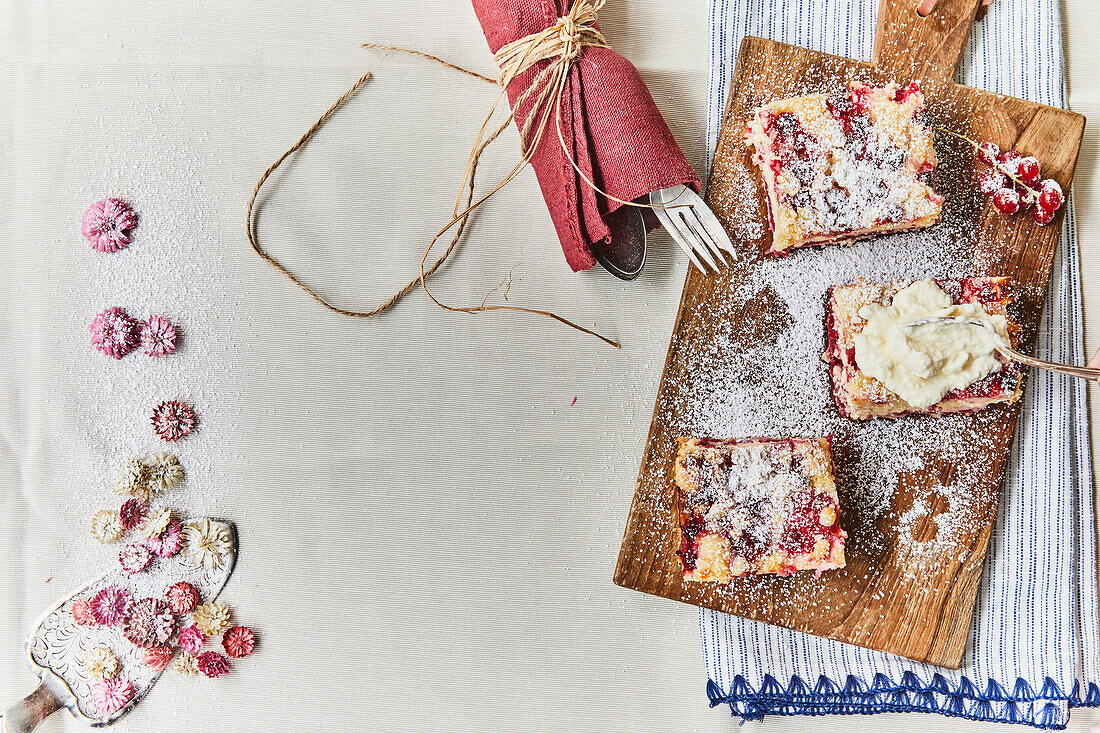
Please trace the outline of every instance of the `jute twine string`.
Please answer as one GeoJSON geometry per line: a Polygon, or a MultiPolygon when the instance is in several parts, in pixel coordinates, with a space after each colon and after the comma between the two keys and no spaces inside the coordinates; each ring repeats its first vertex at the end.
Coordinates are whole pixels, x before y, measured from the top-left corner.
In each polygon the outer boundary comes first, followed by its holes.
{"type": "Polygon", "coordinates": [[[328,302],[262,248],[256,235],[255,201],[264,183],[286,158],[303,147],[341,106],[372,77],[368,72],[330,106],[293,146],[283,153],[261,176],[248,203],[246,224],[248,239],[254,251],[324,307],[343,315],[360,318],[372,317],[386,311],[419,285],[436,306],[451,312],[474,313],[492,311],[515,311],[548,317],[618,348],[618,343],[550,311],[519,306],[482,303],[476,306],[454,306],[441,302],[429,289],[426,281],[449,257],[460,239],[470,214],[518,175],[528,165],[553,118],[561,148],[585,183],[607,198],[624,205],[652,208],[646,205],[620,200],[601,190],[579,167],[568,150],[561,127],[561,101],[571,67],[585,46],[607,47],[606,41],[594,25],[597,12],[607,0],[577,0],[566,15],[547,29],[504,45],[494,56],[500,70],[499,80],[495,80],[421,51],[366,42],[361,47],[410,54],[499,86],[500,91],[478,131],[465,167],[451,218],[430,241],[420,258],[419,275],[378,306],[368,311],[349,310],[328,302]],[[520,133],[523,156],[501,181],[474,201],[474,180],[480,155],[513,121],[517,110],[529,103],[530,109],[520,133]],[[486,133],[509,85],[518,75],[544,60],[549,62],[516,99],[502,124],[486,133]],[[429,255],[439,239],[453,230],[452,237],[441,256],[428,265],[429,255]]]}

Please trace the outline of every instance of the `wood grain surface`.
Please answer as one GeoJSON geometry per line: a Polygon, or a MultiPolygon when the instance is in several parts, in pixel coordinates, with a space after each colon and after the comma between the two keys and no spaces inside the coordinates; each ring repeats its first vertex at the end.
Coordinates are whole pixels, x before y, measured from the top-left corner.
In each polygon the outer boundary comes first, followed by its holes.
{"type": "MultiPolygon", "coordinates": [[[[654,416],[614,578],[622,586],[945,667],[959,668],[966,643],[982,568],[1004,476],[1004,468],[1020,406],[996,406],[965,417],[965,456],[928,453],[922,467],[899,477],[892,499],[895,510],[930,494],[929,487],[951,481],[963,461],[985,467],[966,489],[973,493],[971,509],[950,553],[914,583],[897,561],[906,551],[883,517],[878,528],[891,540],[876,546],[849,540],[848,567],[815,580],[810,572],[784,578],[766,576],[736,579],[728,585],[683,582],[673,537],[671,469],[679,414],[685,409],[685,384],[690,382],[688,354],[714,340],[715,316],[737,323],[746,340],[771,339],[789,316],[769,290],[739,301],[731,295],[752,278],[770,242],[770,232],[754,239],[735,226],[731,192],[749,176],[757,182],[760,214],[764,216],[764,193],[745,142],[745,126],[756,106],[771,100],[836,89],[852,78],[879,84],[920,79],[935,123],[1039,158],[1045,174],[1069,190],[1085,122],[1081,115],[953,84],[952,80],[980,0],[944,0],[929,18],[918,17],[910,0],[881,1],[873,65],[758,38],[746,38],[741,47],[708,186],[707,200],[743,255],[729,270],[713,278],[689,269],[656,403],[654,416]]],[[[1023,350],[1033,352],[1063,213],[1048,227],[1036,226],[1026,213],[1009,217],[998,214],[984,197],[965,195],[944,205],[971,224],[972,274],[1009,275],[1018,282],[1016,317],[1023,327],[1023,350]]],[[[937,151],[962,163],[937,172],[937,189],[973,191],[974,158],[967,143],[937,134],[937,151]]],[[[852,422],[833,438],[842,505],[857,489],[841,470],[858,449],[852,437],[864,425],[852,422]]],[[[932,538],[938,529],[930,519],[912,528],[914,538],[932,538]]],[[[814,257],[813,249],[793,252],[792,257],[814,257]]],[[[904,420],[937,420],[931,416],[911,416],[904,420]]],[[[851,537],[854,530],[842,516],[841,522],[851,537]]]]}

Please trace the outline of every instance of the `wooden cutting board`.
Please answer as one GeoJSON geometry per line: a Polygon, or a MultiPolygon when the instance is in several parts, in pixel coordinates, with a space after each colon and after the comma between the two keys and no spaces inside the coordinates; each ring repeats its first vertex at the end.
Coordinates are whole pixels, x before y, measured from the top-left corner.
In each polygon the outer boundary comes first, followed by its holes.
{"type": "MultiPolygon", "coordinates": [[[[843,526],[848,533],[848,566],[815,579],[812,574],[736,579],[728,585],[683,582],[673,540],[672,469],[676,436],[699,425],[736,426],[720,438],[769,433],[752,431],[754,414],[762,427],[782,422],[783,400],[773,410],[768,385],[784,390],[760,365],[776,367],[774,352],[806,341],[806,314],[791,306],[793,295],[783,296],[784,272],[805,278],[811,300],[825,295],[813,262],[837,272],[836,282],[849,282],[867,269],[891,270],[872,258],[890,256],[904,268],[905,247],[922,246],[878,240],[856,244],[844,254],[806,248],[779,262],[762,257],[769,244],[762,184],[745,144],[745,126],[755,107],[771,100],[838,89],[852,78],[874,83],[920,81],[935,124],[1039,158],[1044,174],[1069,190],[1085,122],[1079,114],[957,85],[952,81],[980,0],[944,0],[929,18],[918,17],[914,0],[881,0],[873,65],[754,37],[742,42],[710,178],[707,199],[742,255],[726,273],[707,277],[692,267],[687,276],[614,579],[622,586],[949,668],[960,667],[1020,405],[996,406],[970,416],[909,416],[889,425],[849,421],[836,417],[824,364],[799,364],[810,387],[791,386],[790,411],[802,411],[833,432],[843,526]],[[724,405],[716,370],[728,375],[738,389],[724,405]],[[734,417],[708,422],[711,409],[734,417]],[[889,441],[881,456],[870,454],[889,441]]],[[[1040,227],[1025,213],[1003,217],[973,188],[977,164],[967,143],[937,132],[940,163],[935,186],[949,197],[935,246],[953,252],[952,273],[890,272],[900,278],[954,274],[1011,276],[1019,283],[1016,319],[1024,326],[1023,349],[1033,352],[1064,209],[1050,226],[1040,227]]],[[[824,350],[824,325],[820,326],[820,344],[810,344],[815,354],[824,350]]]]}

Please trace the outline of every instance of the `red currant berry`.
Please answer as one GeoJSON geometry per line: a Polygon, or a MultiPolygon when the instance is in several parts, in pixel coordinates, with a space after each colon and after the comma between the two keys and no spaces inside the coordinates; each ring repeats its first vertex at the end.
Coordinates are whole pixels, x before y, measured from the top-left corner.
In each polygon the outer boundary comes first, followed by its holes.
{"type": "Polygon", "coordinates": [[[979,145],[977,149],[977,156],[979,160],[988,165],[992,165],[996,162],[999,152],[999,148],[995,143],[989,142],[984,142],[979,145]]]}
{"type": "Polygon", "coordinates": [[[1020,153],[1014,150],[1005,150],[997,155],[997,161],[1003,163],[1004,163],[1019,159],[1022,157],[1020,153]]]}
{"type": "Polygon", "coordinates": [[[1040,225],[1047,225],[1053,220],[1056,214],[1056,210],[1045,209],[1040,206],[1034,209],[1031,214],[1034,221],[1040,225]]]}
{"type": "Polygon", "coordinates": [[[981,171],[978,178],[978,187],[981,193],[987,196],[991,196],[1006,185],[1007,179],[1001,172],[993,168],[989,168],[981,171]]]}
{"type": "Polygon", "coordinates": [[[1052,179],[1045,179],[1041,185],[1039,197],[1039,206],[1043,209],[1054,212],[1063,205],[1065,199],[1062,190],[1057,182],[1052,179]]]}
{"type": "Polygon", "coordinates": [[[1028,156],[1019,160],[1017,167],[1017,173],[1026,183],[1035,183],[1039,181],[1041,177],[1041,170],[1039,162],[1035,157],[1028,156]]]}
{"type": "Polygon", "coordinates": [[[1021,199],[1020,194],[1010,188],[1002,188],[993,195],[993,205],[1002,213],[1008,215],[1014,214],[1020,209],[1021,199]]]}

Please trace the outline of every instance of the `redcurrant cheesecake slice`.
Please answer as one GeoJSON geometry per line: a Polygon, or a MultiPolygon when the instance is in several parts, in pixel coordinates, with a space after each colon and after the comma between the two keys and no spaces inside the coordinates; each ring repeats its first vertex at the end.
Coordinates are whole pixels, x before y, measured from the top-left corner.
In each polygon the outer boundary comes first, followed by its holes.
{"type": "Polygon", "coordinates": [[[760,574],[790,575],[801,570],[821,571],[844,567],[844,532],[838,524],[840,509],[832,468],[830,439],[757,438],[730,440],[691,437],[680,439],[674,468],[677,553],[681,561],[684,580],[728,583],[732,578],[760,574]]]}
{"type": "Polygon", "coordinates": [[[978,410],[991,404],[1016,402],[1022,394],[1022,371],[995,349],[998,342],[1017,347],[1020,328],[1007,314],[1014,297],[1010,279],[1003,277],[976,277],[972,278],[874,283],[865,280],[829,289],[826,319],[826,351],[823,357],[829,366],[835,402],[842,416],[858,420],[918,413],[937,414],[978,410]]]}
{"type": "Polygon", "coordinates": [[[754,149],[753,162],[761,171],[773,237],[769,254],[785,255],[793,248],[819,244],[846,243],[873,235],[928,227],[939,220],[943,198],[932,191],[933,175],[937,163],[929,117],[918,81],[903,87],[874,87],[854,81],[847,88],[832,94],[814,94],[772,102],[757,109],[748,126],[748,142],[754,149]]]}

